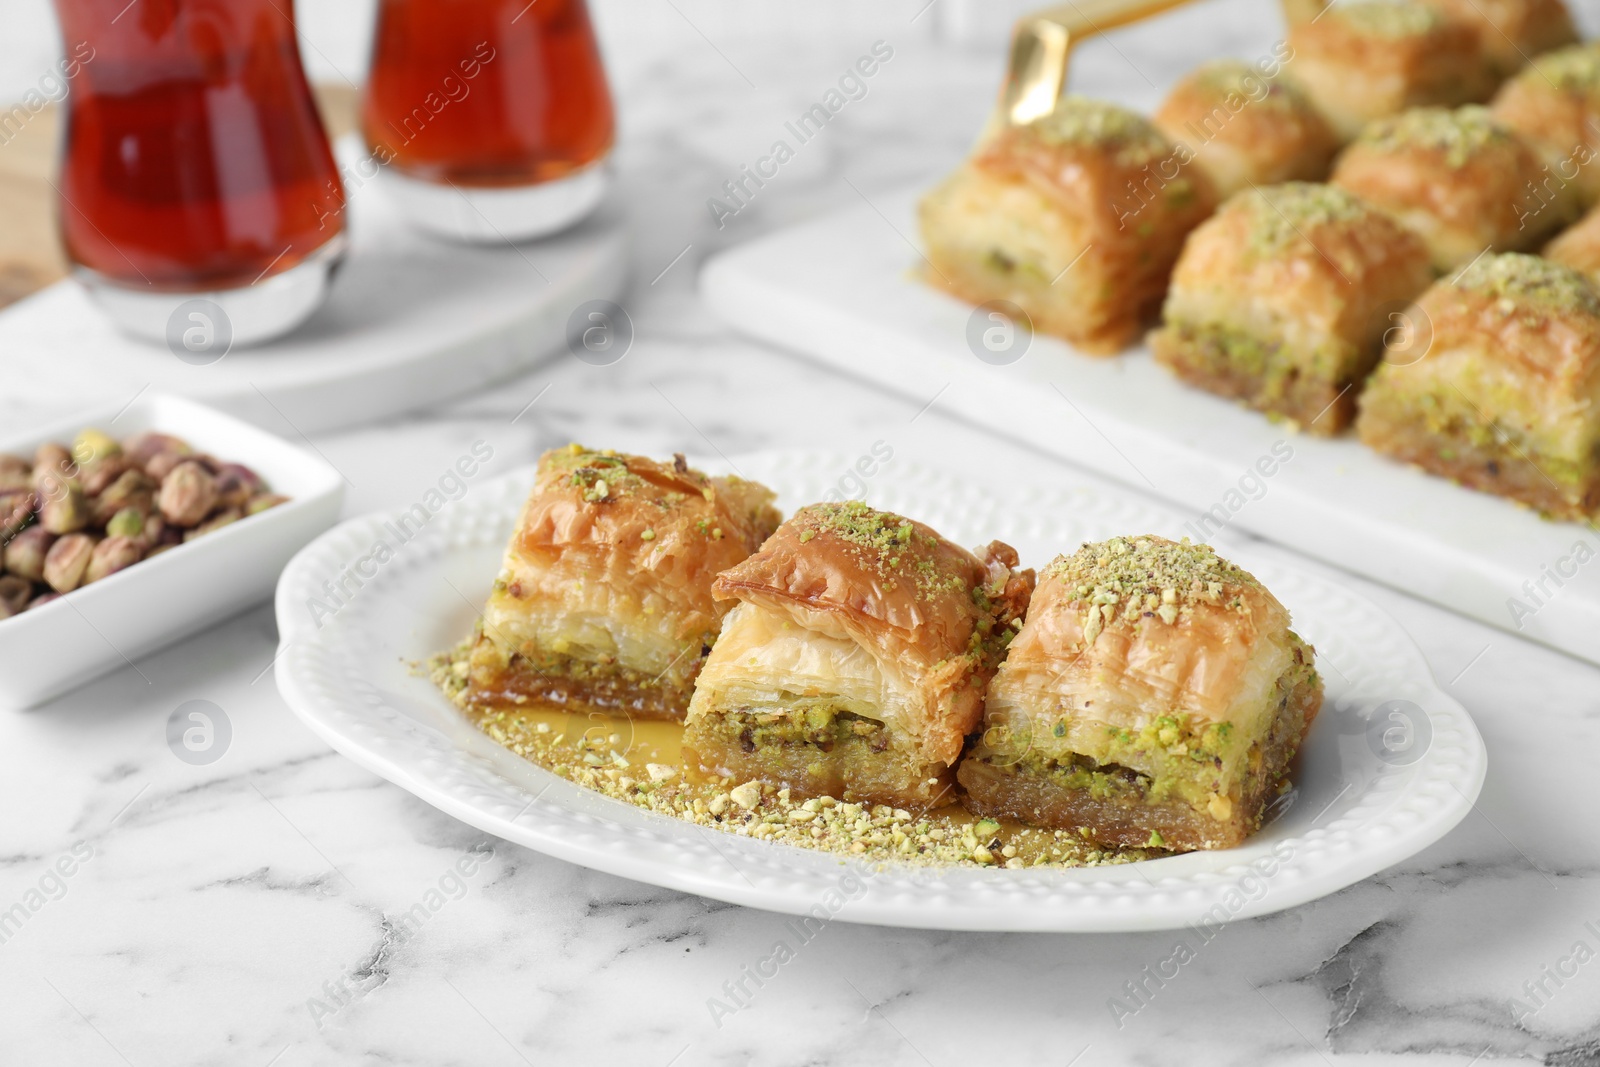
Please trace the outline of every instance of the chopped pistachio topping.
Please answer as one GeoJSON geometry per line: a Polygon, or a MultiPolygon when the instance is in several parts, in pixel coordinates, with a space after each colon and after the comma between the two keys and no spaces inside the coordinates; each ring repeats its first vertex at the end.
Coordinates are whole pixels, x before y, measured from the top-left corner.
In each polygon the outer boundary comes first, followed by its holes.
{"type": "Polygon", "coordinates": [[[1600,294],[1582,274],[1572,269],[1537,256],[1515,253],[1483,255],[1451,281],[1456,288],[1489,295],[1504,302],[1508,313],[1517,310],[1518,305],[1533,305],[1545,311],[1576,313],[1600,317],[1600,294]]]}
{"type": "MultiPolygon", "coordinates": [[[[662,490],[658,483],[635,472],[630,463],[645,463],[647,473],[655,467],[653,463],[610,450],[594,450],[574,443],[544,454],[540,461],[540,472],[568,472],[568,484],[581,490],[582,499],[589,503],[608,503],[628,495],[638,495],[666,511],[684,503],[691,495],[677,490],[662,490]]],[[[703,473],[688,467],[682,456],[674,456],[673,476],[698,488],[700,496],[709,501],[714,497],[711,479],[703,473]]]]}
{"type": "Polygon", "coordinates": [[[1112,104],[1075,95],[1064,97],[1054,110],[1024,127],[1025,133],[1050,146],[1080,145],[1115,149],[1120,159],[1135,161],[1154,159],[1172,151],[1172,145],[1147,119],[1134,112],[1112,104]]]}
{"type": "Polygon", "coordinates": [[[1554,84],[1560,91],[1600,99],[1600,43],[1575,45],[1548,53],[1535,59],[1518,78],[1525,81],[1554,84]]]}
{"type": "Polygon", "coordinates": [[[855,547],[864,564],[892,582],[898,580],[913,581],[920,599],[968,591],[970,576],[954,557],[941,557],[942,539],[933,533],[919,533],[911,520],[891,512],[874,510],[860,500],[812,505],[799,511],[792,520],[800,527],[798,537],[805,543],[820,533],[826,533],[855,547]]]}
{"type": "Polygon", "coordinates": [[[1470,105],[1453,110],[1444,108],[1416,108],[1373,123],[1364,130],[1357,143],[1377,151],[1391,153],[1414,149],[1440,151],[1451,168],[1460,168],[1488,148],[1514,144],[1511,133],[1492,118],[1488,108],[1470,105]]]}
{"type": "Polygon", "coordinates": [[[1364,35],[1389,39],[1398,39],[1427,35],[1445,23],[1444,17],[1430,7],[1407,0],[1360,0],[1360,2],[1336,2],[1329,10],[1331,15],[1347,26],[1364,35]]]}
{"type": "Polygon", "coordinates": [[[1236,95],[1250,99],[1254,105],[1264,104],[1284,111],[1310,109],[1310,101],[1300,89],[1290,83],[1265,77],[1249,64],[1235,59],[1220,59],[1205,62],[1190,75],[1193,84],[1221,101],[1236,95]]]}
{"type": "Polygon", "coordinates": [[[1145,535],[1085,544],[1073,555],[1059,557],[1045,569],[1045,578],[1064,580],[1072,590],[1072,600],[1085,609],[1084,634],[1090,645],[1106,625],[1120,616],[1129,621],[1141,618],[1158,618],[1170,625],[1199,603],[1239,609],[1239,590],[1260,588],[1258,581],[1246,571],[1218,557],[1210,547],[1145,535]]]}
{"type": "Polygon", "coordinates": [[[541,459],[541,468],[570,472],[570,485],[583,489],[582,496],[586,502],[597,503],[615,499],[630,492],[637,491],[645,486],[644,480],[629,470],[626,457],[612,450],[594,451],[575,443],[547,453],[541,459]]]}
{"type": "Polygon", "coordinates": [[[1338,187],[1318,183],[1290,182],[1251,191],[1244,195],[1252,217],[1251,248],[1258,253],[1275,254],[1313,239],[1309,231],[1322,226],[1353,224],[1370,217],[1371,209],[1354,195],[1338,187]]]}

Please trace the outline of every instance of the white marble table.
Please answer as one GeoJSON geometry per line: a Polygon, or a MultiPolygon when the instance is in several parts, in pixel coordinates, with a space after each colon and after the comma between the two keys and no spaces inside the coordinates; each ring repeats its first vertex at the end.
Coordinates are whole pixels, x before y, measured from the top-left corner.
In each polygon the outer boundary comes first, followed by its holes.
{"type": "MultiPolygon", "coordinates": [[[[738,1014],[714,1021],[707,1002],[782,937],[784,919],[596,874],[480,835],[333,754],[286,712],[267,673],[276,635],[265,605],[34,712],[0,709],[0,1064],[173,1065],[625,1063],[645,1067],[673,1064],[1316,1063],[1356,1055],[1369,1062],[1600,1064],[1600,775],[1600,670],[1356,579],[1346,579],[1409,627],[1441,680],[1473,712],[1492,752],[1488,781],[1478,808],[1445,840],[1396,868],[1309,907],[1229,926],[1205,946],[1189,933],[1101,936],[974,935],[829,925],[738,1014]],[[215,702],[233,727],[228,751],[209,766],[180,762],[164,742],[167,716],[191,698],[215,702]],[[1163,985],[1147,978],[1184,938],[1197,958],[1163,985]],[[1148,1003],[1118,1025],[1110,1001],[1131,1005],[1127,983],[1144,984],[1148,1003]],[[407,936],[397,919],[422,902],[430,918],[407,936]]],[[[899,457],[987,464],[1058,484],[1094,479],[966,428],[945,396],[925,410],[740,339],[707,315],[694,296],[695,268],[711,251],[784,223],[937,172],[959,157],[986,109],[997,73],[993,54],[936,41],[938,21],[909,23],[919,4],[881,16],[883,24],[760,37],[685,25],[671,41],[613,47],[625,123],[618,168],[638,226],[632,352],[609,368],[562,357],[525,378],[454,406],[315,440],[350,480],[348,514],[408,503],[477,438],[492,442],[500,470],[571,439],[622,448],[707,455],[818,444],[851,452],[888,440],[899,457]],[[737,168],[741,143],[760,142],[880,37],[894,42],[895,58],[816,146],[719,231],[704,203],[737,168]]],[[[1204,49],[1264,54],[1278,27],[1264,0],[1203,4],[1083,57],[1080,85],[1145,105],[1204,49]]],[[[0,421],[36,418],[3,398],[0,421]]],[[[604,26],[627,21],[609,4],[604,26]]]]}

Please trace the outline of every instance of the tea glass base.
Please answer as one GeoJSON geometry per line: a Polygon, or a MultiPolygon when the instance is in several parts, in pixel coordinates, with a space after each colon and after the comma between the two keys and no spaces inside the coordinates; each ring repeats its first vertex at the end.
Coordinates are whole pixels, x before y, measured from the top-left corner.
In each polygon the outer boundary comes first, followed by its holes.
{"type": "Polygon", "coordinates": [[[409,223],[430,234],[459,242],[486,244],[523,241],[551,235],[583,221],[599,205],[609,185],[609,174],[603,159],[570,176],[532,185],[508,187],[473,187],[424,181],[384,168],[379,178],[409,223]]]}
{"type": "Polygon", "coordinates": [[[248,286],[222,290],[175,292],[132,287],[80,266],[73,273],[102,313],[123,333],[155,343],[165,343],[181,356],[193,353],[197,362],[212,362],[230,348],[255,345],[286,334],[306,321],[325,301],[336,268],[346,252],[346,236],[340,233],[296,266],[248,286]]]}

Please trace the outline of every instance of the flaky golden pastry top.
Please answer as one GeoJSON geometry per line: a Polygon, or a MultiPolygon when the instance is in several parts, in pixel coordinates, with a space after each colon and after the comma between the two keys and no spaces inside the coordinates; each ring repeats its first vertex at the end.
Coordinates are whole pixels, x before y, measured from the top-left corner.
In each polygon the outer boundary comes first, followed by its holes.
{"type": "Polygon", "coordinates": [[[1363,153],[1392,156],[1397,155],[1425,156],[1452,170],[1459,170],[1495,157],[1518,157],[1526,150],[1509,128],[1495,120],[1488,109],[1480,105],[1468,105],[1458,108],[1417,108],[1375,121],[1367,127],[1346,154],[1363,153]]]}
{"type": "Polygon", "coordinates": [[[1008,546],[996,541],[985,548],[981,559],[918,522],[856,502],[809,505],[783,524],[755,555],[717,577],[712,592],[721,600],[738,600],[789,617],[796,626],[835,636],[845,636],[872,654],[895,689],[910,696],[892,726],[914,736],[928,757],[952,763],[981,713],[983,689],[1000,659],[1031,592],[1034,572],[1017,568],[1017,554],[1008,546]]]}
{"type": "Polygon", "coordinates": [[[1431,384],[1441,373],[1478,396],[1479,416],[1486,424],[1498,419],[1539,432],[1554,432],[1574,424],[1593,424],[1600,410],[1600,292],[1578,271],[1539,257],[1509,253],[1484,256],[1454,277],[1438,281],[1417,303],[1432,339],[1424,355],[1414,363],[1382,365],[1379,370],[1387,388],[1409,388],[1401,383],[1431,384]]]}
{"type": "Polygon", "coordinates": [[[1600,149],[1600,42],[1562,48],[1537,58],[1502,86],[1492,102],[1493,115],[1534,144],[1559,183],[1570,183],[1578,190],[1584,207],[1592,204],[1600,187],[1595,156],[1600,149]]]}
{"type": "Polygon", "coordinates": [[[1485,53],[1494,64],[1499,75],[1508,75],[1522,67],[1530,57],[1576,42],[1578,35],[1570,14],[1562,0],[1421,0],[1426,4],[1444,14],[1473,28],[1485,53]]]}
{"type": "Polygon", "coordinates": [[[1143,116],[1115,105],[1079,96],[1065,96],[1051,113],[1031,123],[1002,130],[973,157],[971,166],[1003,176],[1023,179],[1048,200],[1059,202],[1069,216],[1088,218],[1092,229],[1084,235],[1088,243],[1127,243],[1148,232],[1185,231],[1211,212],[1217,200],[1210,179],[1192,164],[1192,152],[1171,141],[1143,116]],[[1139,207],[1139,230],[1125,225],[1124,210],[1130,189],[1155,192],[1149,204],[1139,207]]]}
{"type": "Polygon", "coordinates": [[[685,580],[711,575],[747,557],[775,529],[781,517],[773,506],[774,494],[762,485],[733,476],[712,477],[688,466],[681,454],[668,463],[612,451],[594,451],[575,444],[546,453],[540,458],[537,484],[525,506],[513,544],[522,555],[601,549],[631,569],[656,573],[683,567],[685,580]]]}
{"type": "Polygon", "coordinates": [[[1238,193],[1191,235],[1175,271],[1165,312],[1168,322],[1208,322],[1219,305],[1257,318],[1240,324],[1261,332],[1280,330],[1295,350],[1314,351],[1331,335],[1364,343],[1389,325],[1380,310],[1411,301],[1432,279],[1428,253],[1420,237],[1343,189],[1314,183],[1287,183],[1238,193]]]}
{"type": "MultiPolygon", "coordinates": [[[[592,451],[575,444],[541,456],[536,484],[525,504],[486,613],[486,633],[521,652],[525,644],[564,653],[568,645],[585,658],[612,657],[631,669],[647,672],[667,668],[688,644],[698,653],[702,642],[712,639],[727,608],[713,600],[711,589],[715,574],[743,561],[781,521],[770,489],[736,477],[712,477],[689,467],[680,454],[670,463],[609,451],[592,451]]],[[[698,665],[698,655],[675,660],[698,665]]]]}
{"type": "Polygon", "coordinates": [[[1178,82],[1155,115],[1154,122],[1169,138],[1192,149],[1222,192],[1228,195],[1251,184],[1271,184],[1291,180],[1313,180],[1325,177],[1339,139],[1304,91],[1287,78],[1264,78],[1255,68],[1238,60],[1226,59],[1208,61],[1178,82]]]}
{"type": "Polygon", "coordinates": [[[1487,246],[1500,250],[1528,248],[1571,216],[1566,205],[1548,205],[1533,193],[1545,177],[1540,157],[1530,145],[1478,104],[1455,108],[1418,108],[1372,122],[1340,158],[1331,181],[1392,214],[1424,236],[1441,271],[1464,266],[1487,246]]]}
{"type": "Polygon", "coordinates": [[[1289,630],[1289,613],[1252,575],[1218,557],[1209,546],[1174,542],[1148,534],[1088,544],[1044,568],[1025,621],[989,691],[991,723],[1000,715],[1031,730],[1036,749],[1098,753],[1111,729],[1136,732],[1161,717],[1176,717],[1198,731],[1208,725],[1228,723],[1235,741],[1245,744],[1262,735],[1278,707],[1277,681],[1294,662],[1299,641],[1289,630]]]}

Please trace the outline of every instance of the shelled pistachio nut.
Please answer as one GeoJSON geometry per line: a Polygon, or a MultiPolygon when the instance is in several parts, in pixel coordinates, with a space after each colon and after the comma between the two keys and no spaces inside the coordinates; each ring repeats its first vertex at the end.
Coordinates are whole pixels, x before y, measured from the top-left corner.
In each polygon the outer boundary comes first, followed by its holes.
{"type": "Polygon", "coordinates": [[[143,536],[145,523],[144,516],[137,508],[127,507],[116,512],[105,524],[107,536],[137,538],[143,536]]]}
{"type": "Polygon", "coordinates": [[[244,507],[251,499],[265,490],[265,486],[261,478],[242,464],[227,463],[221,465],[216,474],[218,497],[217,505],[221,507],[244,507]]]}
{"type": "Polygon", "coordinates": [[[31,478],[32,464],[20,457],[8,454],[0,454],[0,492],[31,488],[31,478]]]}
{"type": "Polygon", "coordinates": [[[163,451],[157,453],[145,462],[143,468],[147,474],[158,482],[162,482],[175,468],[191,458],[190,453],[173,451],[163,451]]]}
{"type": "Polygon", "coordinates": [[[18,532],[6,545],[4,551],[4,566],[6,571],[33,582],[44,581],[43,567],[46,555],[56,539],[56,535],[40,526],[32,526],[18,532]]]}
{"type": "Polygon", "coordinates": [[[39,486],[39,480],[52,475],[69,479],[76,477],[77,467],[69,451],[59,444],[47,443],[39,446],[36,450],[31,474],[35,488],[39,486]]]}
{"type": "Polygon", "coordinates": [[[83,533],[73,533],[62,537],[53,544],[46,556],[43,571],[44,580],[55,592],[64,594],[72,591],[80,585],[95,548],[95,538],[83,533]]]}
{"type": "Polygon", "coordinates": [[[0,491],[0,538],[8,538],[31,523],[34,517],[36,497],[32,490],[16,490],[12,491],[0,491]]]}
{"type": "Polygon", "coordinates": [[[87,428],[79,432],[74,440],[71,450],[72,456],[80,466],[86,467],[112,456],[121,455],[122,447],[114,438],[100,430],[92,428],[87,428]]]}
{"type": "Polygon", "coordinates": [[[23,612],[33,595],[32,583],[18,576],[7,574],[0,577],[0,618],[23,612]]]}
{"type": "Polygon", "coordinates": [[[144,546],[134,538],[122,536],[110,536],[95,546],[83,576],[83,584],[90,584],[137,563],[144,555],[144,546]]]}
{"type": "Polygon", "coordinates": [[[84,491],[91,497],[101,494],[124,473],[134,469],[133,464],[120,454],[106,457],[84,467],[80,480],[84,491]]]}
{"type": "Polygon", "coordinates": [[[192,527],[202,522],[215,506],[217,498],[216,480],[199,462],[185,461],[173,469],[162,482],[158,498],[159,509],[167,520],[181,526],[192,527]]]}
{"type": "Polygon", "coordinates": [[[189,454],[192,450],[186,441],[172,435],[151,431],[147,431],[135,435],[127,440],[123,447],[124,455],[137,466],[145,467],[151,458],[160,453],[166,452],[181,456],[189,454]]]}
{"type": "Polygon", "coordinates": [[[57,492],[51,493],[45,489],[40,489],[44,498],[39,508],[39,524],[54,534],[65,534],[82,530],[90,523],[91,515],[87,499],[82,489],[76,483],[62,483],[57,492]]]}
{"type": "Polygon", "coordinates": [[[109,521],[112,516],[125,509],[133,509],[147,515],[155,510],[157,483],[142,471],[131,469],[124,472],[92,501],[93,514],[96,521],[103,524],[109,521]]]}

